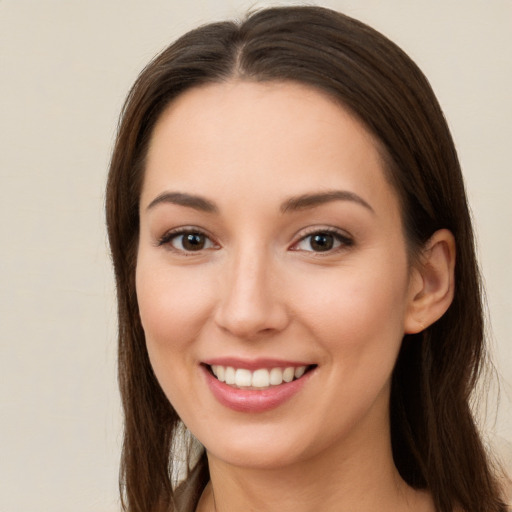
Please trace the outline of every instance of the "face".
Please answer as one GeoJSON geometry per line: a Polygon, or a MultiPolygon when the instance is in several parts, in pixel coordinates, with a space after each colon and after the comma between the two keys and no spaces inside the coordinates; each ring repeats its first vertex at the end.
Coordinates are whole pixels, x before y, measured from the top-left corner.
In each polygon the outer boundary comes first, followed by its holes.
{"type": "Polygon", "coordinates": [[[230,464],[269,468],[312,459],[327,453],[341,453],[388,442],[388,412],[390,377],[401,343],[411,298],[410,274],[398,200],[385,176],[374,139],[353,116],[319,92],[298,84],[233,82],[205,86],[188,91],[171,104],[156,125],[150,146],[140,203],[140,233],[136,277],[137,295],[151,363],[164,392],[191,432],[204,444],[210,456],[230,464]]]}

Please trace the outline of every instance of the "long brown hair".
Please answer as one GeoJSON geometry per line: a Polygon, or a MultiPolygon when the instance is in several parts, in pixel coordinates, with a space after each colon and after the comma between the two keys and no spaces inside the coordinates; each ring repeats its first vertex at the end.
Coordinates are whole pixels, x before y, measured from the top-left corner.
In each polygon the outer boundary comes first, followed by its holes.
{"type": "MultiPolygon", "coordinates": [[[[134,279],[139,226],[138,208],[146,154],[153,128],[166,106],[183,91],[200,85],[234,79],[257,81],[296,81],[325,92],[352,111],[380,140],[384,165],[401,201],[404,226],[411,251],[417,251],[440,227],[450,229],[456,239],[455,298],[445,315],[419,335],[405,335],[393,376],[390,409],[393,455],[400,474],[411,487],[429,489],[439,512],[452,512],[457,505],[467,512],[505,512],[497,483],[473,419],[469,404],[485,356],[480,283],[474,248],[473,234],[460,167],[450,132],[430,85],[418,67],[394,43],[364,24],[339,13],[319,7],[280,7],[255,12],[240,23],[226,22],[207,25],[186,34],[160,54],[143,70],[130,92],[123,109],[107,185],[107,224],[117,283],[119,334],[119,379],[125,417],[121,480],[124,507],[131,512],[154,512],[158,510],[176,510],[172,476],[174,470],[173,454],[182,423],[161,389],[151,369],[138,310],[134,279]]],[[[209,477],[204,456],[194,468],[199,477],[189,480],[194,503],[209,477]]]]}

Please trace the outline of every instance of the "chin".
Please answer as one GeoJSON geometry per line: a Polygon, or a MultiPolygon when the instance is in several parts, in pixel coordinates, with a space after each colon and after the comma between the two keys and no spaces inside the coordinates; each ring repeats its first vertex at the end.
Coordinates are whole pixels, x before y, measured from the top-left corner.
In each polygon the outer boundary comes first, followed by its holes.
{"type": "Polygon", "coordinates": [[[302,463],[307,460],[312,460],[317,456],[325,452],[335,444],[331,436],[321,430],[316,426],[303,424],[301,428],[297,428],[299,422],[295,421],[293,425],[276,425],[275,423],[246,425],[237,427],[217,430],[222,432],[222,436],[212,435],[215,425],[211,426],[210,432],[205,435],[201,436],[204,432],[198,432],[198,438],[202,440],[205,447],[210,461],[215,460],[231,466],[257,470],[276,470],[302,463]]]}
{"type": "Polygon", "coordinates": [[[301,454],[296,450],[281,446],[263,445],[256,443],[251,446],[233,443],[224,450],[217,449],[213,452],[207,449],[207,453],[209,460],[216,459],[229,466],[254,470],[276,470],[291,466],[301,461],[301,454]]]}

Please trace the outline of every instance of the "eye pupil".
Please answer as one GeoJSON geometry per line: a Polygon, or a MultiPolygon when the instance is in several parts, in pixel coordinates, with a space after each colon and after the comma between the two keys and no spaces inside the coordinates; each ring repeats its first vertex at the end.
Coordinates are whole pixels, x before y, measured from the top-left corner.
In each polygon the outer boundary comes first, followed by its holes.
{"type": "Polygon", "coordinates": [[[182,243],[184,250],[195,251],[200,250],[204,248],[205,244],[205,236],[199,233],[189,233],[183,236],[182,243]]]}
{"type": "Polygon", "coordinates": [[[327,251],[332,249],[334,244],[334,237],[327,233],[319,233],[312,236],[310,242],[311,248],[315,251],[327,251]]]}

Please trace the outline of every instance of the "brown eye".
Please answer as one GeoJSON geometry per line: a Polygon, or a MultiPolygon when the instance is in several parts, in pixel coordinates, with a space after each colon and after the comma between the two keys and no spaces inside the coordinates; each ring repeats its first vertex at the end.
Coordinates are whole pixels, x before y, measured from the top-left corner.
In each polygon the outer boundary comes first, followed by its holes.
{"type": "Polygon", "coordinates": [[[330,250],[334,247],[335,239],[333,235],[328,233],[319,233],[313,235],[309,237],[309,243],[312,250],[316,252],[321,252],[330,250]]]}
{"type": "Polygon", "coordinates": [[[209,237],[202,233],[197,231],[181,231],[179,232],[169,233],[160,240],[159,245],[170,245],[173,250],[186,253],[202,251],[202,250],[214,248],[216,246],[209,237]]]}
{"type": "Polygon", "coordinates": [[[323,252],[335,251],[341,248],[353,245],[353,240],[342,234],[336,231],[318,231],[303,237],[293,248],[293,250],[298,250],[308,252],[322,253],[323,252]]]}
{"type": "Polygon", "coordinates": [[[189,233],[187,234],[181,235],[177,237],[178,241],[181,237],[181,245],[184,250],[189,251],[196,251],[204,249],[206,242],[206,237],[199,233],[189,233]]]}

